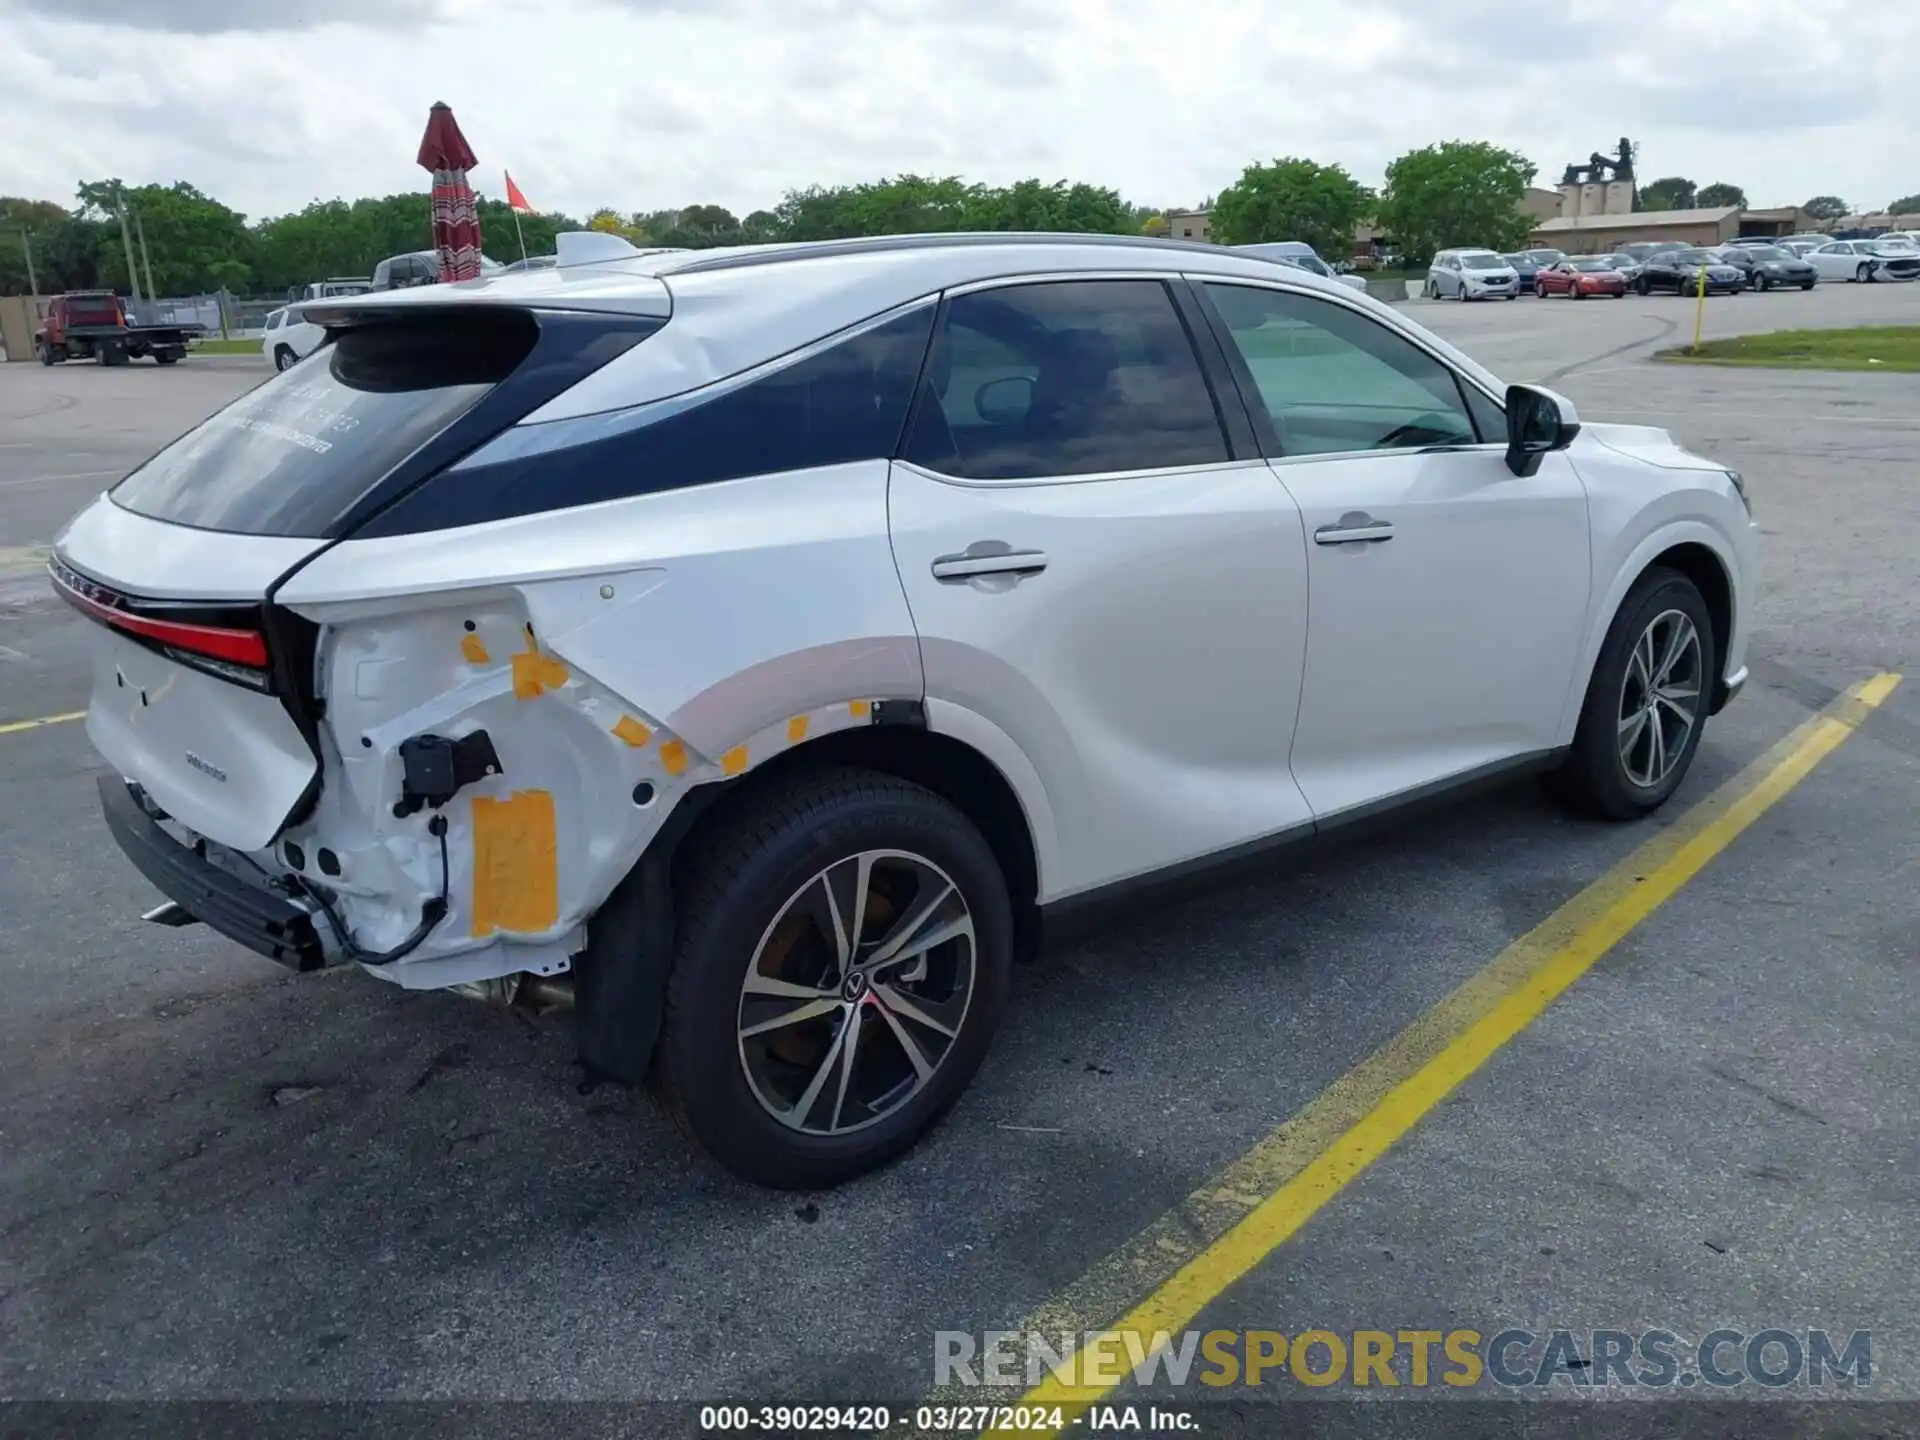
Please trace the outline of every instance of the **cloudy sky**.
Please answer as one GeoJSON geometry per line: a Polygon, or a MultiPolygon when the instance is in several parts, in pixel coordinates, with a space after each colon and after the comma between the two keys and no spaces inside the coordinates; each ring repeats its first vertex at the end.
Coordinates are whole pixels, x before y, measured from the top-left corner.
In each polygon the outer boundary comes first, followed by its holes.
{"type": "Polygon", "coordinates": [[[1759,206],[1833,192],[1867,209],[1920,188],[1920,5],[1859,0],[1638,0],[627,0],[0,0],[0,192],[67,201],[78,179],[117,175],[132,183],[185,179],[255,218],[297,208],[313,199],[425,188],[412,159],[430,102],[452,103],[480,159],[479,188],[498,196],[504,166],[537,206],[582,214],[603,203],[629,211],[708,201],[743,212],[775,203],[784,189],[913,171],[1003,181],[1034,174],[1108,183],[1142,204],[1191,204],[1229,184],[1248,160],[1295,154],[1343,164],[1371,185],[1396,153],[1440,138],[1485,138],[1522,150],[1547,180],[1626,133],[1642,145],[1642,174],[1737,182],[1759,206]]]}

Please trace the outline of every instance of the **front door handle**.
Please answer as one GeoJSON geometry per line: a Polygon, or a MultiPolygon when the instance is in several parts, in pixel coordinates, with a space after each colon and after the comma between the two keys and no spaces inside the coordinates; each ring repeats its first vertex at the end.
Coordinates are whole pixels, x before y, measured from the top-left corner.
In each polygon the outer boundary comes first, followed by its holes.
{"type": "Polygon", "coordinates": [[[1314,533],[1315,543],[1323,545],[1336,545],[1386,542],[1393,537],[1393,528],[1390,521],[1376,519],[1364,512],[1347,512],[1337,521],[1317,528],[1314,533]]]}
{"type": "Polygon", "coordinates": [[[937,557],[932,563],[931,572],[935,579],[947,582],[961,582],[985,576],[1007,575],[1024,576],[1042,572],[1048,564],[1048,556],[1039,550],[1015,550],[1001,542],[975,542],[966,552],[937,557]]]}

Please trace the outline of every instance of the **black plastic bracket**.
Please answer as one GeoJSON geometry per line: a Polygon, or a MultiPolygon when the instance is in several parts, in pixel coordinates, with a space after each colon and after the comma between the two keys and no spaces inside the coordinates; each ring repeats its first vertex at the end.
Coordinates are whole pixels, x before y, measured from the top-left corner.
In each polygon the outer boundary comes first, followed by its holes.
{"type": "Polygon", "coordinates": [[[901,725],[924,729],[928,726],[924,701],[916,699],[876,700],[871,709],[871,724],[876,725],[901,725]]]}
{"type": "Polygon", "coordinates": [[[504,771],[487,731],[479,730],[456,739],[429,734],[412,737],[400,743],[399,752],[403,767],[402,796],[392,810],[396,817],[406,817],[426,807],[438,808],[446,803],[461,787],[504,771]]]}

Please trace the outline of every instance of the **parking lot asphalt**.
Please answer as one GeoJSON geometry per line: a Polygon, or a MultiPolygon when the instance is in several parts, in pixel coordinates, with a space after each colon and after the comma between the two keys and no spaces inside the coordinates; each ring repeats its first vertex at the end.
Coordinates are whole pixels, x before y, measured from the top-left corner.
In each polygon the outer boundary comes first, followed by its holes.
{"type": "MultiPolygon", "coordinates": [[[[1565,819],[1529,785],[1500,791],[1059,950],[1019,976],[1003,1034],[974,1088],[936,1135],[892,1169],[827,1195],[776,1195],[744,1188],[690,1153],[643,1095],[577,1089],[566,1026],[438,995],[407,995],[352,971],[296,978],[197,929],[157,930],[136,919],[155,897],[111,846],[89,799],[99,763],[74,721],[14,729],[85,705],[81,624],[47,598],[38,558],[64,518],[142,456],[267,374],[257,362],[198,358],[174,369],[0,366],[0,1086],[0,1396],[912,1399],[931,1386],[935,1331],[1005,1329],[1044,1309],[1554,912],[1850,687],[1883,671],[1913,676],[1546,1010],[1234,1283],[1197,1295],[1199,1328],[1594,1329],[1873,1331],[1874,1393],[1920,1399],[1920,1118],[1915,1118],[1920,774],[1920,378],[1659,366],[1644,357],[1691,332],[1690,301],[1407,305],[1406,310],[1509,378],[1554,383],[1591,419],[1656,423],[1744,471],[1767,537],[1749,691],[1711,725],[1692,777],[1657,824],[1616,828],[1565,819]]],[[[1706,333],[1920,321],[1920,287],[1841,287],[1710,301],[1706,333]]],[[[1103,1293],[1124,1309],[1172,1275],[1150,1259],[1103,1293]]]]}

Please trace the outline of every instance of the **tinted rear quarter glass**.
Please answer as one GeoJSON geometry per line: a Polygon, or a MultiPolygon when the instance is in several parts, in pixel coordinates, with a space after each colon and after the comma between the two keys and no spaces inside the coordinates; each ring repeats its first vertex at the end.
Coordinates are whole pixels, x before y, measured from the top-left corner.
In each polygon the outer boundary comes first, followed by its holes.
{"type": "Polygon", "coordinates": [[[539,337],[536,323],[524,312],[450,312],[406,323],[379,322],[348,329],[316,357],[267,381],[153,457],[110,492],[115,504],[151,518],[205,529],[286,536],[320,536],[389,470],[457,419],[513,371],[539,337]]]}
{"type": "Polygon", "coordinates": [[[380,524],[381,534],[436,529],[737,479],[894,456],[927,349],[935,307],[928,303],[783,363],[629,411],[507,432],[498,445],[443,473],[399,504],[380,524]]]}

